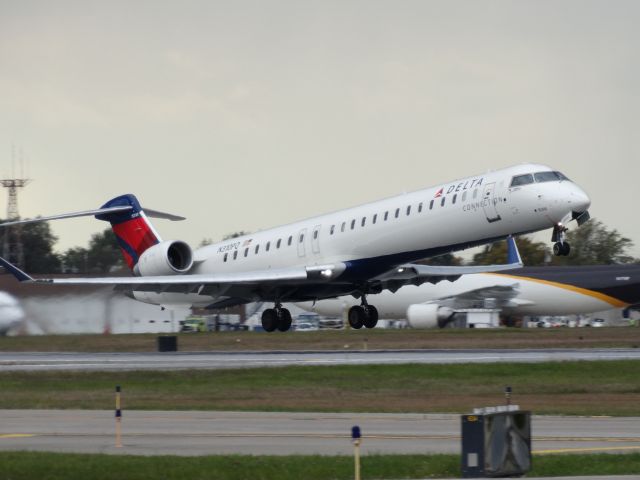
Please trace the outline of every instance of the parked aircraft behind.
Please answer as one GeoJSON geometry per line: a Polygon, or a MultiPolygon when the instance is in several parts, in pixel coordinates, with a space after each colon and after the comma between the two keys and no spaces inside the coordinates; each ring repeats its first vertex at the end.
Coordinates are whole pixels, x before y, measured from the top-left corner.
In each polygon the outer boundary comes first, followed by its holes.
{"type": "MultiPolygon", "coordinates": [[[[395,293],[385,292],[368,297],[370,301],[375,302],[381,318],[390,319],[405,319],[412,328],[430,328],[443,327],[454,319],[455,314],[478,308],[496,308],[508,315],[550,316],[591,313],[614,308],[640,308],[640,265],[594,265],[596,266],[525,267],[502,273],[484,273],[464,275],[453,283],[425,284],[418,286],[404,286],[395,293]]],[[[297,303],[301,308],[328,316],[341,316],[344,311],[357,303],[354,297],[333,298],[312,302],[297,303]]]]}
{"type": "Polygon", "coordinates": [[[34,281],[55,284],[112,284],[140,301],[167,306],[176,304],[215,308],[257,301],[272,301],[275,306],[263,312],[262,323],[265,330],[289,330],[292,316],[281,303],[329,298],[349,294],[359,297],[361,303],[350,308],[349,321],[355,327],[374,328],[378,319],[378,309],[367,302],[367,296],[387,289],[393,291],[404,285],[457,279],[461,274],[510,269],[521,264],[475,267],[435,267],[408,263],[416,260],[492,242],[510,235],[552,228],[556,254],[568,255],[569,245],[564,240],[567,222],[574,219],[579,225],[588,219],[589,198],[583,190],[560,173],[544,165],[523,164],[452,182],[213,244],[193,251],[183,241],[163,241],[147,219],[152,216],[174,220],[182,218],[141,207],[134,195],[117,196],[99,209],[36,219],[40,221],[88,215],[110,222],[126,260],[135,276],[130,278],[34,279],[5,260],[0,263],[22,281],[34,281]]]}

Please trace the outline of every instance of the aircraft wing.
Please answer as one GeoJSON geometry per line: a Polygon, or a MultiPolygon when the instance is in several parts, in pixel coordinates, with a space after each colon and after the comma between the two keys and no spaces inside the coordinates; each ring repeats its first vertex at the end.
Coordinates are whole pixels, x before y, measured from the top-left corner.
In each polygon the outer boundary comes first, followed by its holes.
{"type": "Polygon", "coordinates": [[[461,275],[496,272],[521,268],[523,265],[517,246],[512,236],[507,237],[508,246],[507,251],[508,259],[506,264],[494,265],[448,266],[439,266],[416,264],[408,264],[402,265],[375,278],[372,282],[378,285],[381,289],[385,289],[395,292],[401,287],[407,285],[419,285],[425,283],[437,283],[443,280],[456,281],[461,275]]]}
{"type": "Polygon", "coordinates": [[[145,290],[159,292],[166,291],[163,286],[188,286],[212,284],[253,284],[267,282],[279,282],[292,283],[309,281],[328,280],[337,275],[346,268],[343,264],[306,267],[298,267],[241,272],[214,274],[171,275],[161,276],[121,277],[50,278],[34,278],[27,274],[11,263],[0,257],[0,264],[22,282],[46,284],[82,285],[108,285],[128,287],[150,286],[145,290]]]}
{"type": "Polygon", "coordinates": [[[244,303],[260,297],[260,293],[276,288],[294,288],[307,285],[325,284],[343,272],[346,267],[342,263],[336,264],[252,271],[214,274],[203,274],[130,277],[39,278],[34,278],[1,257],[0,265],[22,282],[53,285],[77,285],[112,286],[119,290],[126,290],[159,293],[169,292],[176,293],[189,293],[221,297],[222,301],[236,299],[228,304],[244,303]]]}
{"type": "Polygon", "coordinates": [[[453,295],[436,299],[427,303],[437,303],[438,305],[450,308],[455,311],[462,311],[474,308],[492,308],[501,309],[532,304],[533,302],[516,298],[519,293],[519,286],[517,282],[511,285],[494,285],[482,287],[453,295]]]}

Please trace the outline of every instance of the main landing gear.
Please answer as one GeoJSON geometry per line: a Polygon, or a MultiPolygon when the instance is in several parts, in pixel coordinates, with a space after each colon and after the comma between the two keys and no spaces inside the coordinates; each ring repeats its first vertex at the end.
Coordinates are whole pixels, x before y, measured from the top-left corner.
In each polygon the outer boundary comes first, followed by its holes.
{"type": "Polygon", "coordinates": [[[554,255],[559,256],[565,256],[569,255],[571,248],[569,243],[565,241],[565,232],[569,229],[561,224],[557,224],[554,228],[552,236],[552,241],[556,242],[553,247],[554,255]]]}
{"type": "Polygon", "coordinates": [[[283,332],[288,331],[290,328],[292,323],[292,319],[289,309],[283,308],[280,304],[276,304],[275,308],[265,309],[262,314],[261,321],[263,329],[268,332],[272,332],[276,330],[283,332]]]}
{"type": "Polygon", "coordinates": [[[362,305],[357,305],[350,308],[348,314],[348,321],[351,327],[355,329],[361,329],[363,326],[370,329],[375,327],[378,321],[378,310],[373,306],[367,304],[364,294],[362,297],[362,305]]]}

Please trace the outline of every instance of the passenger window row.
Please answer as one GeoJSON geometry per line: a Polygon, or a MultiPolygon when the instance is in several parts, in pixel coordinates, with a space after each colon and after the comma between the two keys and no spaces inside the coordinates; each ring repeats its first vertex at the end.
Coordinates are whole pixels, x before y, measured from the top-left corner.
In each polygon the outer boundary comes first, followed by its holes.
{"type": "MultiPolygon", "coordinates": [[[[271,245],[271,241],[267,241],[265,245],[264,251],[269,253],[271,245]]],[[[276,242],[276,249],[280,249],[282,245],[282,238],[278,238],[276,242]]],[[[248,257],[250,249],[250,247],[244,247],[243,257],[248,257]]],[[[290,235],[287,239],[287,246],[291,246],[293,242],[293,235],[290,235]]],[[[259,254],[260,250],[260,244],[256,244],[254,248],[254,253],[255,255],[259,254]]],[[[227,262],[230,257],[230,253],[226,252],[223,256],[223,262],[227,262]]],[[[238,257],[238,251],[240,250],[235,250],[231,257],[235,261],[238,257]]],[[[299,241],[301,244],[304,240],[304,234],[300,234],[299,241]]],[[[314,232],[314,239],[317,239],[318,235],[318,231],[316,229],[314,232]]]]}
{"type": "MultiPolygon", "coordinates": [[[[400,218],[401,208],[397,208],[393,211],[386,210],[382,216],[382,222],[388,221],[390,212],[394,218],[400,218]]],[[[337,224],[332,224],[328,233],[333,236],[337,230],[337,224]]],[[[356,224],[356,219],[352,219],[348,224],[350,230],[355,230],[356,224]]],[[[340,233],[347,231],[347,222],[345,221],[340,224],[340,233]]],[[[367,216],[362,216],[360,223],[360,227],[365,227],[367,223],[367,216]]],[[[378,214],[374,214],[371,218],[371,224],[374,225],[378,223],[378,214]]],[[[276,239],[275,249],[280,249],[282,245],[282,238],[276,239]]],[[[412,206],[408,205],[404,212],[406,216],[410,216],[412,211],[412,206]]],[[[264,252],[270,252],[271,240],[265,243],[264,252]]],[[[417,212],[422,213],[424,208],[422,201],[417,205],[417,212]]],[[[287,246],[291,246],[293,242],[293,234],[287,237],[287,246]]],[[[244,258],[249,256],[250,247],[245,247],[243,253],[244,258]]],[[[254,254],[258,255],[260,251],[260,244],[256,244],[254,248],[254,254]]],[[[316,228],[313,232],[313,239],[318,240],[319,230],[316,228]]],[[[451,200],[452,205],[456,203],[459,194],[454,194],[451,200]]],[[[443,196],[440,201],[440,206],[445,206],[447,196],[443,196]]],[[[226,252],[223,257],[223,262],[228,262],[230,253],[226,252]]],[[[433,198],[429,203],[429,210],[433,210],[435,201],[433,198]]],[[[464,191],[460,201],[466,201],[468,192],[464,191]]],[[[238,250],[235,250],[231,257],[235,261],[238,257],[238,250]]],[[[304,239],[304,234],[300,234],[298,238],[298,243],[303,243],[304,239]]],[[[478,190],[474,188],[472,198],[476,199],[478,194],[478,190]]]]}
{"type": "MultiPolygon", "coordinates": [[[[401,214],[401,208],[397,208],[394,210],[387,210],[381,216],[383,222],[389,221],[390,213],[395,218],[400,218],[401,214]]],[[[340,232],[343,233],[347,230],[347,224],[350,230],[354,230],[356,226],[356,219],[352,219],[349,223],[343,221],[340,226],[340,232]]],[[[412,206],[408,205],[404,210],[404,216],[410,216],[412,211],[412,206]]],[[[329,234],[332,235],[337,232],[337,225],[334,224],[330,226],[329,234]]],[[[417,213],[422,213],[424,209],[424,203],[420,202],[417,206],[417,213]]],[[[365,227],[367,223],[367,217],[363,216],[359,222],[361,227],[365,227]]],[[[371,218],[371,224],[374,225],[378,222],[378,214],[376,213],[371,218]]],[[[456,204],[458,197],[457,193],[452,196],[451,204],[456,204]]],[[[462,202],[466,201],[468,192],[464,191],[461,197],[462,202]]],[[[440,201],[440,205],[445,206],[447,196],[443,196],[440,201]]],[[[429,210],[433,209],[435,202],[433,198],[429,203],[429,210]]],[[[472,198],[476,199],[478,195],[478,189],[474,189],[472,198]]]]}

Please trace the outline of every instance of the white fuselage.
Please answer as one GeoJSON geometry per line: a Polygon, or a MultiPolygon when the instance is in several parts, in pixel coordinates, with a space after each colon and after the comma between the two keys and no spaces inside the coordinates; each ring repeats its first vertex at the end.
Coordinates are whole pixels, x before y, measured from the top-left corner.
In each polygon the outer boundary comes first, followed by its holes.
{"type": "MultiPolygon", "coordinates": [[[[348,265],[344,275],[355,281],[372,277],[401,264],[490,242],[510,235],[546,229],[571,218],[571,211],[586,211],[590,202],[583,190],[571,181],[556,181],[509,188],[512,177],[525,173],[553,171],[548,166],[524,164],[458,180],[422,190],[397,196],[202,247],[193,254],[197,264],[190,273],[198,274],[251,271],[299,266],[323,265],[341,262],[348,265]]],[[[134,292],[136,299],[158,304],[190,303],[194,305],[206,305],[212,300],[208,295],[134,292]]]]}

